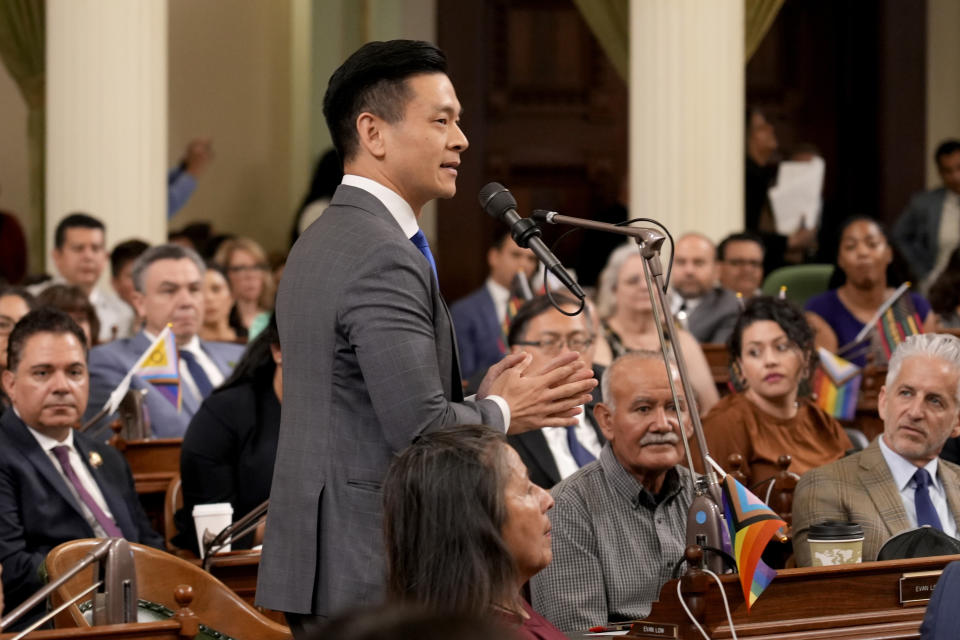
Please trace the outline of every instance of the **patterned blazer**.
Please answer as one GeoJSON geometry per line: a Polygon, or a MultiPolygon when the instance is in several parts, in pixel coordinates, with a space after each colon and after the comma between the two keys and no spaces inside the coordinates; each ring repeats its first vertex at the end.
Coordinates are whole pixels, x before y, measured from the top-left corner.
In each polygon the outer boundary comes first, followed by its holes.
{"type": "MultiPolygon", "coordinates": [[[[793,505],[793,545],[798,566],[810,566],[811,560],[807,539],[810,527],[826,520],[857,522],[864,529],[863,561],[874,561],[886,539],[911,528],[901,497],[876,439],[867,448],[860,452],[824,466],[812,470],[803,475],[796,488],[793,505]]],[[[949,509],[960,525],[960,466],[940,459],[937,476],[944,485],[949,509]]]]}

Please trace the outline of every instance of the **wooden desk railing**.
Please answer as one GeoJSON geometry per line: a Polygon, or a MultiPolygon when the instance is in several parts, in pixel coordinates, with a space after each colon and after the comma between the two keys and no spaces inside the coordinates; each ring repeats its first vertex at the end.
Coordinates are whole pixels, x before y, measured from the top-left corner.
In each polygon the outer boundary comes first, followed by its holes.
{"type": "MultiPolygon", "coordinates": [[[[906,574],[929,571],[940,572],[950,561],[959,560],[960,556],[935,557],[826,567],[818,567],[781,570],[747,614],[738,575],[721,575],[721,581],[729,602],[737,636],[757,640],[809,640],[917,638],[926,607],[925,601],[914,604],[900,604],[901,578],[906,574]]],[[[681,577],[686,602],[712,639],[732,638],[717,583],[705,574],[681,577]]],[[[664,585],[643,626],[663,629],[665,634],[677,631],[677,635],[643,635],[637,625],[630,635],[634,637],[660,637],[697,638],[701,637],[684,613],[677,596],[677,580],[672,580],[664,585]]],[[[928,598],[936,575],[916,590],[928,598]]]]}

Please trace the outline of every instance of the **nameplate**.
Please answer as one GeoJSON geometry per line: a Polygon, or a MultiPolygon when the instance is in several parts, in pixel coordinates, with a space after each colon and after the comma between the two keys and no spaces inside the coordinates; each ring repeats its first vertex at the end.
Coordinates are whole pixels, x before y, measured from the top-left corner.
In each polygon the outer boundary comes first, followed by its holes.
{"type": "Polygon", "coordinates": [[[902,574],[899,581],[899,601],[902,606],[915,606],[927,604],[932,596],[936,584],[943,570],[906,573],[902,574]]]}
{"type": "Polygon", "coordinates": [[[628,634],[628,637],[637,638],[678,638],[678,625],[661,623],[639,621],[633,624],[628,634]]]}

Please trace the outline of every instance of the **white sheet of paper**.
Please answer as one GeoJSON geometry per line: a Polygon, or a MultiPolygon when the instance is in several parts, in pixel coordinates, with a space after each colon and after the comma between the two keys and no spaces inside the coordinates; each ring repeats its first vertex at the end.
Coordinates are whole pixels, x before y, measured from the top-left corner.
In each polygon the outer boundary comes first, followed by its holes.
{"type": "Polygon", "coordinates": [[[788,235],[802,226],[811,230],[818,226],[821,206],[821,196],[825,167],[823,159],[815,156],[812,160],[800,162],[784,161],[779,166],[777,184],[769,189],[768,193],[778,233],[788,235]]]}

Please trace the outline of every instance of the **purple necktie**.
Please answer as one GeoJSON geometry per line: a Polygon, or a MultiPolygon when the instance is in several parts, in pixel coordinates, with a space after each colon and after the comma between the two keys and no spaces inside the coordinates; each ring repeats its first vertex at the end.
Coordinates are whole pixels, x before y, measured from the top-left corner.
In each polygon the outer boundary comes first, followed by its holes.
{"type": "Polygon", "coordinates": [[[52,449],[68,479],[72,484],[82,502],[87,506],[108,537],[124,537],[121,531],[114,522],[100,507],[83,486],[69,460],[69,447],[62,445],[52,449]]]}
{"type": "Polygon", "coordinates": [[[915,503],[918,526],[928,525],[934,528],[942,531],[942,525],[936,510],[930,497],[928,490],[932,483],[932,479],[929,473],[926,469],[921,467],[917,469],[913,477],[915,484],[915,503]]]}

